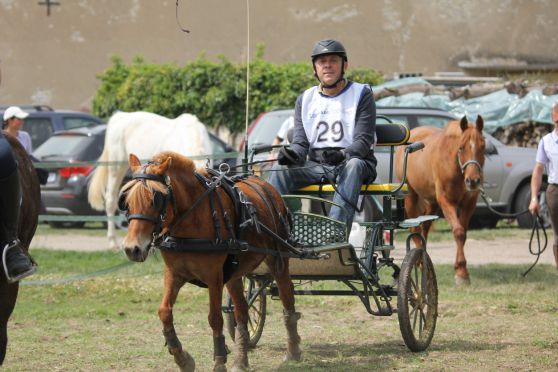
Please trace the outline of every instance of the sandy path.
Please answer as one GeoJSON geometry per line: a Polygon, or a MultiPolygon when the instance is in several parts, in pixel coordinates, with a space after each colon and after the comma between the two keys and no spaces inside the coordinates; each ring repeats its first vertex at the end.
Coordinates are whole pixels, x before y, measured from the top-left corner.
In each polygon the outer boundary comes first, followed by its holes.
{"type": "MultiPolygon", "coordinates": [[[[465,254],[470,265],[477,265],[485,263],[501,263],[518,264],[533,263],[536,257],[529,253],[529,238],[523,239],[476,240],[472,239],[468,240],[465,247],[465,254]]],[[[42,248],[64,250],[95,251],[108,249],[106,238],[81,235],[48,235],[36,235],[30,248],[42,248]]],[[[452,240],[442,242],[433,242],[429,244],[429,252],[434,263],[453,263],[455,258],[455,244],[452,240]]],[[[554,264],[554,259],[551,246],[549,246],[542,255],[539,262],[550,264],[554,264]]],[[[402,258],[405,252],[404,246],[396,243],[397,247],[394,253],[395,257],[402,258]]],[[[551,235],[548,240],[553,241],[551,235]]],[[[532,249],[537,249],[535,244],[532,249]]]]}

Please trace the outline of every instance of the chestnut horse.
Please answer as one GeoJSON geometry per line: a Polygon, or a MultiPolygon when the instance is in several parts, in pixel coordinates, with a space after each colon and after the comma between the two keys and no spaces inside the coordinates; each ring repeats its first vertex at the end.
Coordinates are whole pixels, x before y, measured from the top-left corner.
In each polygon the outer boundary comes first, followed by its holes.
{"type": "Polygon", "coordinates": [[[134,178],[122,187],[118,204],[126,213],[129,223],[128,231],[122,243],[122,248],[131,261],[144,262],[152,246],[160,247],[164,263],[164,294],[159,309],[159,316],[163,326],[163,332],[169,351],[182,371],[192,371],[196,367],[193,358],[183,349],[174,329],[173,318],[173,305],[182,286],[189,282],[209,289],[209,324],[213,330],[214,350],[214,370],[226,371],[226,349],[223,332],[223,320],[221,309],[223,287],[226,286],[234,305],[234,314],[237,325],[235,338],[236,354],[233,370],[244,370],[248,368],[248,306],[244,295],[242,276],[253,271],[264,260],[276,281],[284,310],[284,322],[287,329],[288,339],[287,360],[299,360],[301,355],[297,325],[300,314],[295,311],[293,283],[290,278],[288,254],[268,230],[278,235],[282,239],[286,239],[290,229],[288,212],[278,192],[265,181],[255,176],[249,176],[239,179],[232,188],[221,175],[210,175],[206,169],[196,169],[192,160],[173,152],[163,152],[154,156],[150,162],[142,166],[136,155],[130,154],[129,163],[134,178]],[[166,245],[171,239],[174,244],[166,245]]]}
{"type": "MultiPolygon", "coordinates": [[[[476,206],[478,196],[482,187],[485,143],[482,131],[484,123],[482,117],[478,116],[475,124],[469,124],[465,116],[459,121],[452,121],[443,129],[428,126],[418,127],[410,131],[410,142],[419,141],[425,143],[425,149],[409,154],[407,168],[407,180],[409,192],[405,199],[405,207],[408,218],[426,214],[436,214],[440,209],[451,227],[457,247],[456,258],[454,265],[456,285],[470,283],[464,251],[468,225],[476,206]]],[[[400,179],[402,174],[403,158],[402,150],[398,149],[396,156],[396,174],[400,179]]],[[[414,231],[421,231],[426,239],[432,222],[428,221],[414,231]]],[[[418,238],[415,242],[419,247],[418,238]]]]}
{"type": "MultiPolygon", "coordinates": [[[[24,251],[28,251],[32,239],[38,224],[38,216],[40,208],[40,186],[37,174],[29,157],[24,148],[20,145],[19,141],[10,135],[4,135],[11,146],[18,166],[22,196],[22,202],[19,223],[19,232],[18,236],[24,251]]],[[[19,287],[19,282],[9,284],[6,277],[3,269],[0,269],[0,365],[2,365],[5,357],[7,345],[7,324],[16,303],[19,287]]],[[[5,237],[2,237],[0,244],[5,245],[5,237]]]]}

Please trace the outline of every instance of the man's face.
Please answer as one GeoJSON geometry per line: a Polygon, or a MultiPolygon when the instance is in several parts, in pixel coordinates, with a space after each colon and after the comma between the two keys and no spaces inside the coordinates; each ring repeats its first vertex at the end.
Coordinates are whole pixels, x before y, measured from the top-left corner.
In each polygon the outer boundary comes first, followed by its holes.
{"type": "Polygon", "coordinates": [[[343,64],[343,58],[338,55],[323,55],[316,58],[315,63],[314,63],[317,75],[320,81],[325,85],[329,85],[333,84],[340,78],[342,70],[343,65],[345,70],[347,67],[347,63],[343,64]]]}
{"type": "Polygon", "coordinates": [[[558,125],[558,106],[555,106],[552,112],[552,120],[555,125],[558,125]]]}

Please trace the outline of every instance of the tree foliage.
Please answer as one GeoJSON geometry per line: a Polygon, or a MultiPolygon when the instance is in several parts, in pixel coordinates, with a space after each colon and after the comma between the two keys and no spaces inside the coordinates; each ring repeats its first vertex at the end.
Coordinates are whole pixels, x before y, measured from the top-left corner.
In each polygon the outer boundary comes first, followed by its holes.
{"type": "MultiPolygon", "coordinates": [[[[246,64],[234,64],[221,55],[215,63],[201,55],[196,60],[181,67],[171,64],[149,64],[138,56],[127,66],[120,57],[113,57],[111,66],[97,77],[102,82],[93,100],[93,113],[106,119],[116,111],[147,111],[173,118],[185,112],[195,114],[201,121],[214,128],[225,127],[234,133],[242,132],[245,126],[246,108],[246,64]]],[[[250,62],[249,121],[253,120],[259,113],[279,108],[293,107],[297,96],[303,91],[316,83],[309,63],[296,63],[274,64],[263,60],[263,50],[260,45],[255,59],[250,62]]],[[[376,84],[382,81],[381,75],[373,69],[349,70],[347,77],[363,83],[376,84]]]]}

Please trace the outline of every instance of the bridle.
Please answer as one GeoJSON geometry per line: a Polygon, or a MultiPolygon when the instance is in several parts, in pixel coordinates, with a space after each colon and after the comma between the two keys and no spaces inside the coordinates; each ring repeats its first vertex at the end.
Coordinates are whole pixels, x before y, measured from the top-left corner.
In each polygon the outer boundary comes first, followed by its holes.
{"type": "Polygon", "coordinates": [[[219,187],[226,172],[224,172],[210,180],[196,172],[194,173],[199,182],[206,188],[205,192],[199,196],[186,211],[177,217],[178,213],[175,199],[169,176],[145,173],[145,168],[150,164],[147,164],[141,173],[137,173],[132,176],[132,180],[138,182],[148,180],[156,181],[164,185],[167,190],[166,195],[159,191],[153,190],[153,209],[159,212],[159,216],[155,217],[144,214],[129,214],[126,199],[126,193],[135,183],[130,184],[126,189],[122,190],[118,200],[118,206],[121,211],[124,211],[128,222],[135,219],[148,221],[154,224],[150,246],[157,246],[164,238],[166,234],[170,235],[175,226],[194,212],[201,202],[219,187]],[[170,203],[173,207],[174,221],[168,227],[165,235],[160,234],[167,216],[167,207],[170,203]]]}
{"type": "Polygon", "coordinates": [[[128,222],[135,219],[138,220],[145,220],[150,222],[154,225],[152,235],[153,236],[152,243],[158,239],[167,216],[167,207],[170,203],[172,205],[174,214],[176,214],[176,204],[169,176],[154,174],[149,174],[144,172],[134,174],[132,177],[132,181],[136,181],[135,183],[129,184],[129,186],[120,193],[118,201],[118,208],[125,213],[126,218],[128,222]],[[145,214],[130,214],[126,200],[127,192],[136,182],[146,182],[144,181],[149,180],[161,183],[165,186],[167,190],[166,194],[162,193],[161,191],[153,190],[153,209],[159,213],[159,215],[155,217],[145,214]]]}

